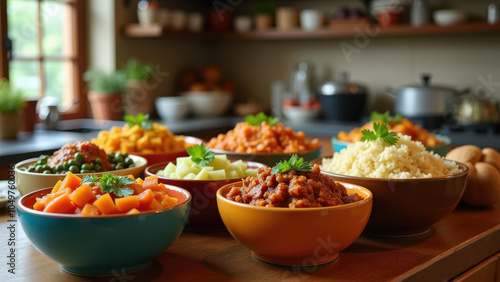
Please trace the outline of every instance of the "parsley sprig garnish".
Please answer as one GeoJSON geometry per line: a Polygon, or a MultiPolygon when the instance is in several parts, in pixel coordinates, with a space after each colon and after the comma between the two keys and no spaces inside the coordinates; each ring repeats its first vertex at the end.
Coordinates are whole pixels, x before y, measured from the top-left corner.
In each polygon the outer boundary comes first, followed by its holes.
{"type": "Polygon", "coordinates": [[[303,158],[299,158],[298,155],[295,154],[291,156],[291,157],[288,161],[286,160],[281,161],[275,165],[272,169],[271,174],[275,174],[282,173],[286,172],[290,170],[298,171],[309,172],[312,170],[312,166],[309,161],[304,161],[303,158]]]}
{"type": "Polygon", "coordinates": [[[266,115],[265,113],[261,112],[257,113],[259,114],[253,115],[249,115],[245,117],[245,122],[250,125],[254,126],[258,126],[261,125],[262,122],[265,121],[271,126],[275,125],[279,122],[279,118],[277,117],[274,118],[266,115]]]}
{"type": "Polygon", "coordinates": [[[368,130],[370,129],[365,129],[361,132],[363,135],[361,139],[362,142],[367,141],[373,141],[379,139],[380,139],[391,145],[395,145],[397,142],[399,138],[396,132],[389,131],[389,129],[387,125],[382,123],[374,123],[373,126],[374,131],[368,130]]]}
{"type": "Polygon", "coordinates": [[[103,193],[114,193],[118,197],[124,197],[132,195],[134,192],[134,190],[124,186],[135,183],[135,181],[127,176],[120,176],[112,174],[104,174],[99,179],[96,175],[90,176],[84,176],[81,184],[93,185],[99,183],[100,188],[103,193]]]}
{"type": "Polygon", "coordinates": [[[205,166],[212,162],[215,158],[214,153],[211,149],[205,147],[203,143],[199,145],[194,145],[194,146],[187,149],[188,154],[191,156],[191,160],[195,163],[201,166],[205,166]]]}
{"type": "Polygon", "coordinates": [[[390,112],[388,111],[384,112],[383,114],[376,111],[373,111],[370,115],[370,120],[374,122],[381,122],[387,124],[395,123],[399,123],[401,122],[403,118],[401,114],[398,114],[393,117],[390,116],[390,112]]]}
{"type": "Polygon", "coordinates": [[[149,115],[147,114],[145,115],[141,113],[139,113],[139,114],[135,116],[131,115],[126,115],[124,118],[124,119],[131,127],[135,125],[139,125],[142,128],[146,130],[151,130],[153,122],[149,119],[149,115]]]}

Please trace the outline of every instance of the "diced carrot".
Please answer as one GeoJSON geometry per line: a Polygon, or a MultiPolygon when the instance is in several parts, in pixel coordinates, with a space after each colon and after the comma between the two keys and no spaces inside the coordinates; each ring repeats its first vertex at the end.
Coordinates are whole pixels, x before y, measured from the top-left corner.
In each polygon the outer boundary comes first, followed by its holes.
{"type": "Polygon", "coordinates": [[[178,200],[177,198],[171,197],[167,195],[165,195],[161,203],[161,204],[163,207],[167,207],[172,206],[177,204],[178,200]]]}
{"type": "Polygon", "coordinates": [[[159,184],[158,185],[158,191],[162,191],[166,193],[167,189],[166,190],[166,185],[162,183],[161,183],[159,184]]]}
{"type": "Polygon", "coordinates": [[[58,192],[58,191],[61,187],[62,182],[63,181],[59,180],[58,181],[54,186],[51,192],[51,193],[55,193],[58,192]]]}
{"type": "Polygon", "coordinates": [[[92,190],[88,185],[84,184],[83,185],[77,188],[70,194],[70,198],[74,204],[81,208],[84,207],[85,204],[90,203],[95,199],[95,195],[92,190]]]}
{"type": "Polygon", "coordinates": [[[156,200],[161,203],[161,202],[166,194],[166,193],[159,191],[153,191],[156,200]]]}
{"type": "Polygon", "coordinates": [[[131,174],[126,176],[128,177],[135,181],[135,176],[131,174]]]}
{"type": "Polygon", "coordinates": [[[121,213],[130,211],[132,209],[136,209],[140,207],[139,199],[137,195],[132,195],[126,197],[120,198],[116,198],[115,200],[115,204],[118,210],[118,212],[122,212],[121,213]]]}
{"type": "Polygon", "coordinates": [[[154,191],[158,189],[158,177],[155,175],[150,176],[146,177],[143,184],[143,188],[146,189],[151,189],[154,191]]]}
{"type": "Polygon", "coordinates": [[[150,204],[153,199],[155,199],[155,195],[152,191],[151,189],[146,189],[148,190],[145,190],[141,193],[138,196],[140,204],[140,208],[142,209],[146,209],[150,204]]]}
{"type": "Polygon", "coordinates": [[[99,211],[98,208],[91,204],[86,203],[81,212],[81,215],[84,216],[94,216],[99,215],[99,211]]]}
{"type": "Polygon", "coordinates": [[[66,214],[71,213],[75,213],[74,212],[76,208],[72,203],[69,197],[69,194],[63,194],[58,197],[53,199],[48,203],[47,202],[46,206],[43,211],[45,212],[52,213],[64,213],[66,214]]]}
{"type": "Polygon", "coordinates": [[[135,209],[132,209],[126,213],[127,215],[138,214],[140,213],[140,211],[134,208],[135,209]]]}
{"type": "Polygon", "coordinates": [[[115,204],[109,193],[106,193],[97,199],[93,204],[99,211],[102,214],[112,214],[117,212],[117,209],[115,204]]]}
{"type": "Polygon", "coordinates": [[[147,209],[148,210],[154,210],[161,209],[162,207],[162,205],[155,199],[153,199],[147,209]]]}
{"type": "Polygon", "coordinates": [[[36,198],[36,202],[33,206],[33,209],[40,211],[43,211],[44,207],[45,209],[45,204],[46,198],[36,198]]]}
{"type": "Polygon", "coordinates": [[[79,187],[82,181],[83,180],[79,177],[70,172],[66,175],[66,176],[62,182],[61,187],[62,189],[70,187],[72,191],[73,190],[79,187]]]}
{"type": "Polygon", "coordinates": [[[136,181],[136,183],[142,186],[144,182],[144,180],[140,178],[137,178],[136,181]]]}
{"type": "Polygon", "coordinates": [[[132,189],[133,191],[134,189],[134,194],[137,195],[143,192],[144,191],[144,187],[143,189],[142,185],[135,183],[131,184],[130,184],[125,187],[127,187],[132,189]]]}

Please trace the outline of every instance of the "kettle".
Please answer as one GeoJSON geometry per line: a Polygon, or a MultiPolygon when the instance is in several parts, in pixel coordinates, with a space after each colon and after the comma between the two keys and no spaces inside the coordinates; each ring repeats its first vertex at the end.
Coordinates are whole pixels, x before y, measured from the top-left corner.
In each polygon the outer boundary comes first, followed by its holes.
{"type": "Polygon", "coordinates": [[[39,116],[40,120],[44,123],[46,130],[58,130],[58,122],[60,119],[60,115],[58,107],[59,101],[60,100],[55,97],[48,96],[41,99],[39,103],[39,116]]]}

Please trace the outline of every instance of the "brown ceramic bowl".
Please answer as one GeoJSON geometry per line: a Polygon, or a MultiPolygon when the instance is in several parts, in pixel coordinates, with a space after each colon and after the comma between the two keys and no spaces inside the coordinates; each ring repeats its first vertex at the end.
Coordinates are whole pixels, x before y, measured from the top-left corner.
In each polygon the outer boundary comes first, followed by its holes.
{"type": "MultiPolygon", "coordinates": [[[[368,188],[373,194],[374,199],[373,208],[369,221],[364,231],[365,234],[384,236],[408,236],[424,234],[429,231],[433,224],[439,221],[454,210],[464,191],[469,170],[466,165],[456,162],[463,171],[458,174],[449,176],[430,178],[398,179],[368,178],[350,176],[321,171],[336,181],[351,183],[368,188]]],[[[312,164],[322,164],[322,157],[314,160],[312,164]]]]}
{"type": "MultiPolygon", "coordinates": [[[[187,150],[181,150],[183,151],[165,152],[146,153],[136,152],[131,152],[128,154],[142,157],[146,159],[149,165],[151,165],[162,162],[168,162],[175,161],[177,157],[183,157],[188,156],[187,150]]],[[[189,136],[185,136],[185,141],[189,147],[190,146],[203,143],[203,140],[198,138],[189,136]]]]}
{"type": "MultiPolygon", "coordinates": [[[[158,176],[158,182],[183,188],[190,192],[193,198],[192,201],[190,213],[186,227],[187,230],[224,230],[225,227],[220,217],[217,206],[216,195],[218,189],[228,184],[241,181],[241,178],[221,180],[189,180],[169,178],[169,177],[158,176]]],[[[149,166],[145,170],[145,177],[155,175],[159,170],[164,168],[170,162],[164,162],[149,166]]],[[[249,168],[255,168],[268,167],[265,165],[260,163],[245,161],[249,168]]]]}

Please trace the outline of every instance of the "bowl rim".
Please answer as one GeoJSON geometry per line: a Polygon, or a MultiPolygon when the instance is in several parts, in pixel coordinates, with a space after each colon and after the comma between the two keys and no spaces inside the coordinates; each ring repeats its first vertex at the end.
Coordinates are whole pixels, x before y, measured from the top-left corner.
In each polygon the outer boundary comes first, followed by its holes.
{"type": "MultiPolygon", "coordinates": [[[[448,136],[440,134],[434,134],[438,140],[444,141],[444,143],[438,146],[429,147],[427,146],[423,146],[426,148],[434,149],[443,147],[444,146],[449,146],[451,143],[451,138],[448,136]]],[[[356,143],[357,142],[352,142],[340,140],[337,138],[338,134],[338,133],[331,138],[332,143],[334,142],[345,146],[356,143]]]]}
{"type": "Polygon", "coordinates": [[[208,147],[215,153],[218,154],[235,155],[245,155],[266,156],[283,156],[296,154],[299,155],[307,154],[319,151],[321,152],[322,149],[321,146],[319,148],[311,150],[299,152],[279,153],[255,153],[237,152],[218,149],[208,147]]]}
{"type": "MultiPolygon", "coordinates": [[[[186,181],[186,183],[193,182],[214,182],[214,181],[218,182],[233,181],[241,178],[222,179],[216,180],[206,180],[184,179],[180,179],[162,176],[155,174],[154,174],[149,170],[155,169],[160,166],[164,167],[170,163],[172,163],[169,161],[167,162],[163,162],[151,165],[146,167],[147,168],[143,171],[146,176],[151,175],[157,175],[159,180],[160,179],[175,181],[186,181]]],[[[268,166],[262,163],[252,161],[240,160],[244,162],[245,162],[248,166],[253,165],[257,166],[254,168],[268,168],[268,166]]],[[[228,157],[229,160],[234,161],[238,161],[239,159],[238,160],[234,159],[232,160],[228,157]]]]}
{"type": "MultiPolygon", "coordinates": [[[[422,182],[428,182],[440,180],[460,178],[469,173],[469,169],[467,165],[463,163],[447,159],[444,159],[445,162],[449,162],[456,163],[462,170],[461,172],[453,175],[448,175],[436,177],[426,178],[386,178],[364,177],[354,176],[341,174],[330,172],[323,170],[320,171],[326,175],[332,176],[348,180],[348,179],[370,181],[375,181],[380,182],[380,181],[403,182],[413,182],[417,181],[422,182]]],[[[327,158],[331,158],[334,156],[328,156],[324,157],[320,157],[310,162],[315,163],[319,165],[323,159],[327,158]]]]}
{"type": "MultiPolygon", "coordinates": [[[[186,147],[185,149],[176,151],[166,152],[155,152],[151,153],[135,152],[126,152],[130,155],[141,156],[162,155],[169,155],[178,154],[183,152],[186,151],[186,147]]],[[[204,140],[200,138],[191,136],[184,136],[184,140],[186,145],[198,145],[204,143],[204,140]]]]}
{"type": "Polygon", "coordinates": [[[363,200],[352,203],[342,205],[332,206],[317,207],[299,208],[279,207],[275,207],[257,206],[233,201],[222,196],[222,191],[227,190],[233,186],[241,186],[242,181],[231,183],[218,189],[216,194],[217,200],[223,201],[227,203],[241,207],[264,211],[262,210],[268,210],[266,211],[272,210],[278,212],[289,212],[289,211],[297,213],[300,212],[318,211],[325,210],[329,210],[348,209],[367,204],[373,201],[373,195],[371,191],[367,188],[360,185],[350,183],[346,182],[336,181],[334,182],[339,183],[350,189],[354,189],[358,191],[362,191],[363,194],[367,195],[363,200]]]}
{"type": "Polygon", "coordinates": [[[83,216],[75,214],[71,214],[49,213],[28,208],[22,202],[28,198],[33,196],[32,194],[48,191],[50,195],[50,188],[43,188],[29,193],[21,197],[16,200],[16,204],[17,208],[26,213],[37,216],[56,218],[66,218],[79,219],[83,220],[87,219],[104,218],[102,219],[119,218],[128,217],[141,216],[160,213],[188,204],[192,199],[192,195],[185,189],[174,185],[164,184],[169,189],[183,194],[186,198],[185,200],[174,205],[168,207],[164,207],[160,209],[149,211],[142,211],[137,214],[113,214],[107,215],[87,216],[83,216]]]}
{"type": "MultiPolygon", "coordinates": [[[[134,160],[134,167],[130,168],[125,168],[121,170],[115,170],[99,172],[81,173],[76,173],[73,175],[80,176],[93,175],[98,174],[118,172],[131,171],[135,169],[140,169],[144,170],[144,168],[148,166],[148,161],[144,157],[136,155],[129,153],[129,157],[134,160]]],[[[39,176],[64,176],[67,174],[46,174],[33,172],[23,171],[18,168],[22,166],[28,165],[37,161],[40,158],[38,157],[21,161],[15,164],[14,170],[16,173],[28,175],[39,176]]]]}

